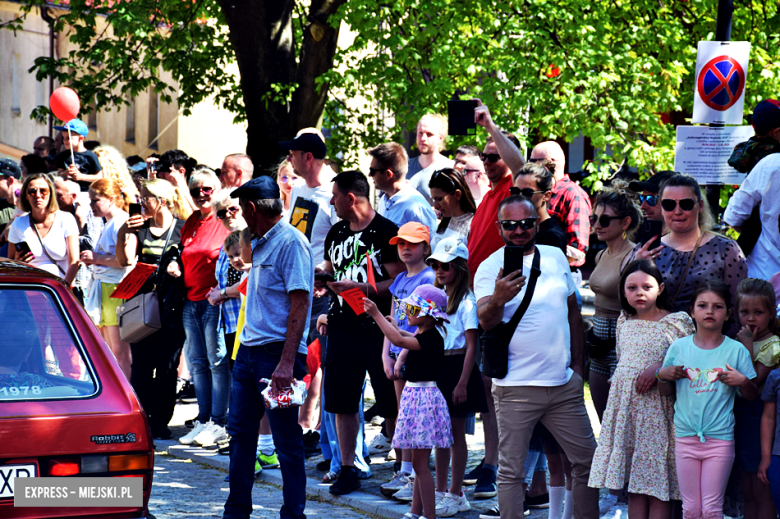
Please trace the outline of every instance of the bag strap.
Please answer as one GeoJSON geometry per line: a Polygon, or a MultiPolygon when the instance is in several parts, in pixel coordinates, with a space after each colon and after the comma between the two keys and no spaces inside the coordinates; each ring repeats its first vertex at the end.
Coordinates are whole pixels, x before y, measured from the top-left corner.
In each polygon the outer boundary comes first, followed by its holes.
{"type": "Polygon", "coordinates": [[[699,237],[692,252],[681,278],[679,284],[671,301],[671,305],[675,305],[674,304],[681,290],[685,280],[687,274],[698,249],[705,233],[701,232],[699,237]]]}
{"type": "Polygon", "coordinates": [[[540,274],[540,254],[539,250],[536,246],[531,269],[531,273],[525,295],[520,305],[515,313],[510,320],[505,329],[505,333],[509,338],[513,335],[522,318],[530,304],[535,288],[537,280],[540,274]]]}
{"type": "Polygon", "coordinates": [[[166,240],[160,255],[157,262],[157,266],[155,280],[155,289],[160,283],[160,268],[159,268],[162,258],[166,251],[177,222],[178,221],[174,218],[168,230],[166,240]]]}
{"type": "Polygon", "coordinates": [[[43,243],[34,221],[33,221],[31,213],[30,216],[30,225],[34,231],[41,245],[43,252],[52,263],[57,266],[57,267],[62,274],[63,278],[66,276],[66,272],[62,268],[52,257],[47,250],[43,243]]]}

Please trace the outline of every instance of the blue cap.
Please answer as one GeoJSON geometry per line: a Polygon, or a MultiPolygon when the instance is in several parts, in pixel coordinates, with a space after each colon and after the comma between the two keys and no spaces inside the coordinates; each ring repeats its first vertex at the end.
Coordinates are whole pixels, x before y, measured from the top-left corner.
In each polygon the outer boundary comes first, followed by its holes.
{"type": "Polygon", "coordinates": [[[79,119],[72,119],[63,126],[54,126],[55,130],[63,131],[67,131],[69,130],[85,137],[88,137],[89,130],[87,126],[84,122],[79,119]]]}
{"type": "Polygon", "coordinates": [[[252,179],[230,193],[231,198],[242,198],[246,200],[280,199],[280,190],[277,182],[268,176],[261,176],[252,179]]]}

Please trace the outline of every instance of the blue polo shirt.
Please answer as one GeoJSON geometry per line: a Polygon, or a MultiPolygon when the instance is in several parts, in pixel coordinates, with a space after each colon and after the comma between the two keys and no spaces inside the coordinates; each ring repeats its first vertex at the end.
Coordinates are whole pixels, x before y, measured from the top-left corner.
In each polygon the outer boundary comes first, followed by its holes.
{"type": "Polygon", "coordinates": [[[296,290],[308,291],[309,297],[309,307],[306,319],[306,324],[298,350],[299,353],[307,353],[306,338],[308,334],[308,325],[311,315],[311,304],[314,281],[314,266],[311,248],[306,236],[282,219],[263,236],[254,242],[253,249],[252,267],[248,276],[245,316],[245,324],[240,336],[242,346],[259,346],[270,343],[285,341],[288,321],[291,307],[289,292],[296,290]]]}
{"type": "Polygon", "coordinates": [[[399,227],[411,221],[418,222],[428,227],[431,237],[436,231],[438,226],[435,212],[427,200],[409,184],[408,184],[389,199],[385,193],[380,194],[379,206],[378,210],[379,214],[390,220],[399,227]]]}

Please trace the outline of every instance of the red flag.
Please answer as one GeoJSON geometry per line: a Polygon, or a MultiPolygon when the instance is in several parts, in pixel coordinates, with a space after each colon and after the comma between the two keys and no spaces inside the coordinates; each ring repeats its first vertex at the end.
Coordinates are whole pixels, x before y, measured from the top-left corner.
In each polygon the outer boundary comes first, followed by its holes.
{"type": "Polygon", "coordinates": [[[375,278],[373,264],[370,257],[368,251],[366,254],[367,282],[367,283],[374,288],[378,295],[378,293],[375,278]]]}

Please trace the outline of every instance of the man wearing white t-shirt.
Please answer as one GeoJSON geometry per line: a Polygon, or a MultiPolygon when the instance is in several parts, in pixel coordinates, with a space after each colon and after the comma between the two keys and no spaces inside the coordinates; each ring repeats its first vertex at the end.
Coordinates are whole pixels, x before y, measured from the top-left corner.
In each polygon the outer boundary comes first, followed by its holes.
{"type": "Polygon", "coordinates": [[[566,257],[559,249],[542,245],[534,247],[537,230],[537,213],[531,201],[519,195],[505,198],[499,205],[497,224],[505,245],[524,247],[523,272],[503,273],[504,247],[498,250],[481,263],[476,273],[474,286],[480,323],[485,330],[491,330],[501,322],[509,322],[525,296],[526,281],[531,271],[535,248],[540,252],[540,273],[529,305],[509,343],[508,374],[502,379],[493,379],[492,391],[498,418],[499,445],[498,500],[502,518],[523,519],[523,485],[526,475],[524,466],[532,433],[537,422],[541,422],[557,440],[572,464],[574,516],[580,519],[595,519],[599,517],[598,490],[587,486],[596,443],[584,403],[582,375],[585,361],[581,315],[576,302],[574,284],[566,257]]]}

